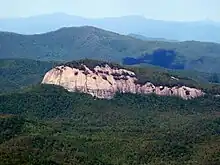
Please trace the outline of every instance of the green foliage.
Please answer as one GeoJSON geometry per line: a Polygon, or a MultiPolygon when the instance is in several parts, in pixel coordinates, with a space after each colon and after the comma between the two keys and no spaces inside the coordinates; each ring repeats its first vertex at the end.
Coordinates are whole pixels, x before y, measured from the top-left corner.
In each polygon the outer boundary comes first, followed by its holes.
{"type": "Polygon", "coordinates": [[[95,99],[89,95],[77,93],[70,93],[60,87],[48,85],[40,85],[26,89],[18,93],[5,94],[0,96],[0,112],[3,116],[1,120],[1,136],[2,142],[0,145],[0,160],[3,165],[8,164],[53,164],[57,165],[62,164],[67,165],[72,164],[83,165],[98,164],[103,165],[142,164],[153,164],[157,165],[166,164],[180,165],[187,164],[196,164],[200,165],[211,164],[219,164],[220,144],[220,120],[219,116],[220,98],[207,96],[205,97],[187,101],[174,97],[161,97],[154,95],[117,94],[112,100],[95,99]],[[15,115],[21,117],[14,117],[10,115],[15,115]]]}
{"type": "MultiPolygon", "coordinates": [[[[184,85],[202,88],[208,94],[204,97],[186,101],[176,97],[163,97],[152,95],[117,94],[112,100],[95,99],[90,95],[78,93],[70,93],[61,87],[50,85],[39,85],[26,87],[27,85],[36,84],[41,81],[43,74],[53,66],[53,63],[28,60],[11,60],[0,60],[1,79],[0,83],[7,81],[1,91],[10,91],[22,87],[18,92],[4,93],[0,94],[0,164],[7,165],[28,164],[44,165],[75,164],[80,165],[101,164],[99,165],[146,164],[172,164],[170,165],[197,164],[202,165],[211,164],[216,165],[220,163],[219,157],[220,151],[220,120],[219,116],[220,98],[209,94],[220,93],[219,85],[215,84],[201,84],[195,76],[190,76],[196,79],[188,78],[188,75],[183,72],[171,71],[153,67],[124,67],[132,70],[136,73],[138,78],[144,83],[149,81],[157,85],[184,85]],[[10,80],[17,84],[17,86],[11,86],[10,80]]],[[[68,63],[67,66],[78,66],[82,62],[92,68],[98,64],[103,66],[106,62],[85,59],[77,62],[68,63]]],[[[113,67],[121,68],[118,64],[107,63],[113,67]]]]}
{"type": "Polygon", "coordinates": [[[15,116],[7,115],[0,115],[0,126],[1,124],[0,131],[0,144],[7,140],[8,140],[13,137],[20,133],[22,130],[22,128],[25,122],[23,119],[15,116]]]}
{"type": "Polygon", "coordinates": [[[82,64],[87,66],[90,69],[94,69],[96,66],[105,67],[106,64],[112,68],[122,69],[125,68],[120,65],[116,63],[102,61],[100,60],[84,59],[80,59],[82,60],[73,61],[62,64],[58,64],[60,65],[69,66],[69,67],[81,69],[82,68],[81,66],[82,64]]]}
{"type": "Polygon", "coordinates": [[[150,53],[157,49],[174,50],[177,55],[174,60],[176,64],[183,64],[186,68],[206,72],[219,72],[219,64],[220,60],[219,56],[220,52],[220,45],[215,43],[210,43],[193,41],[181,42],[148,41],[144,41],[127,36],[121,35],[111,32],[92,27],[88,27],[63,28],[56,31],[38,35],[19,35],[19,34],[0,32],[0,40],[1,48],[0,50],[1,58],[25,58],[39,60],[47,60],[66,61],[77,60],[85,58],[115,62],[120,63],[124,57],[138,57],[143,54],[150,53]]]}
{"type": "Polygon", "coordinates": [[[17,90],[23,87],[36,84],[41,82],[45,73],[52,68],[55,64],[55,62],[47,62],[39,61],[24,59],[3,59],[1,60],[0,61],[0,93],[5,92],[17,90]]]}
{"type": "Polygon", "coordinates": [[[209,78],[209,82],[215,83],[219,83],[219,78],[217,73],[212,73],[214,74],[211,74],[209,78]]]}

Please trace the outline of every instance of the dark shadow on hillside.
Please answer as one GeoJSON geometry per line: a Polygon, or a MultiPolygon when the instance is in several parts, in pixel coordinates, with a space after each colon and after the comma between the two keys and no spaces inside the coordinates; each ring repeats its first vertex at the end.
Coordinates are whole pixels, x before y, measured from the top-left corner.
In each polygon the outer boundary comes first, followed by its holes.
{"type": "Polygon", "coordinates": [[[184,69],[184,64],[179,64],[175,63],[176,57],[177,57],[177,53],[173,50],[157,49],[151,54],[149,54],[147,53],[142,56],[136,58],[128,57],[124,58],[123,60],[123,64],[126,65],[130,65],[145,64],[149,64],[166,68],[173,69],[184,69]]]}

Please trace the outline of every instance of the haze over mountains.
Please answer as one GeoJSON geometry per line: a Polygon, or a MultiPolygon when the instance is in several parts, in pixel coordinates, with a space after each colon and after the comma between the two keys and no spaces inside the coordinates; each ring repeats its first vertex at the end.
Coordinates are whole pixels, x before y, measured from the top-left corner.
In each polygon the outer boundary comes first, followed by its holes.
{"type": "Polygon", "coordinates": [[[171,40],[163,38],[157,38],[147,37],[142,35],[130,33],[129,35],[128,33],[128,36],[132,36],[131,37],[146,41],[157,41],[172,42],[180,42],[177,40],[171,40]]]}
{"type": "Polygon", "coordinates": [[[181,41],[190,40],[206,41],[211,42],[220,42],[220,23],[207,20],[200,21],[194,22],[178,22],[166,21],[147,19],[144,17],[135,15],[131,16],[118,17],[106,18],[101,18],[91,19],[70,15],[62,13],[53,13],[55,14],[40,15],[27,18],[23,18],[3,19],[0,20],[0,30],[5,31],[14,32],[24,34],[29,34],[42,33],[51,31],[56,30],[63,27],[80,26],[88,25],[96,27],[126,35],[131,33],[145,36],[151,38],[162,38],[170,40],[177,40],[181,41]]]}

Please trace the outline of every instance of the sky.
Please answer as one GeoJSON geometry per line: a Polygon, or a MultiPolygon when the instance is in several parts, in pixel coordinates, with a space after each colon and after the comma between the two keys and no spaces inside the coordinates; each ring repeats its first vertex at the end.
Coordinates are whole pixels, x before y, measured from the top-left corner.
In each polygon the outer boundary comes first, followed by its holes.
{"type": "Polygon", "coordinates": [[[36,15],[55,13],[60,12],[83,17],[92,18],[115,17],[123,16],[128,15],[139,15],[144,16],[147,18],[161,20],[184,21],[194,21],[207,19],[215,21],[220,21],[220,0],[0,0],[0,18],[24,17],[28,17],[36,15]]]}

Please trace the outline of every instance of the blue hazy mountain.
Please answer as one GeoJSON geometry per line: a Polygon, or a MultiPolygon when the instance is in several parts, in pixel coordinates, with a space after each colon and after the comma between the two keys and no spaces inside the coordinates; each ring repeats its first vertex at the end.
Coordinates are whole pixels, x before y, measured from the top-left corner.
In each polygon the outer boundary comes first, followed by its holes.
{"type": "Polygon", "coordinates": [[[130,34],[130,33],[142,35],[148,38],[163,38],[169,40],[177,40],[181,41],[190,40],[206,41],[211,42],[220,42],[220,23],[209,20],[205,20],[194,22],[182,22],[166,21],[147,19],[141,16],[133,16],[115,17],[109,18],[91,19],[70,15],[62,13],[55,13],[53,14],[42,15],[25,18],[1,19],[0,22],[0,31],[7,31],[19,33],[24,34],[29,34],[42,33],[56,30],[62,27],[81,26],[89,25],[119,33],[124,34],[130,34]]]}
{"type": "Polygon", "coordinates": [[[128,34],[128,36],[138,39],[145,41],[157,41],[172,42],[179,42],[176,40],[171,40],[163,38],[157,38],[147,37],[139,34],[135,34],[131,33],[132,34],[128,34]]]}

